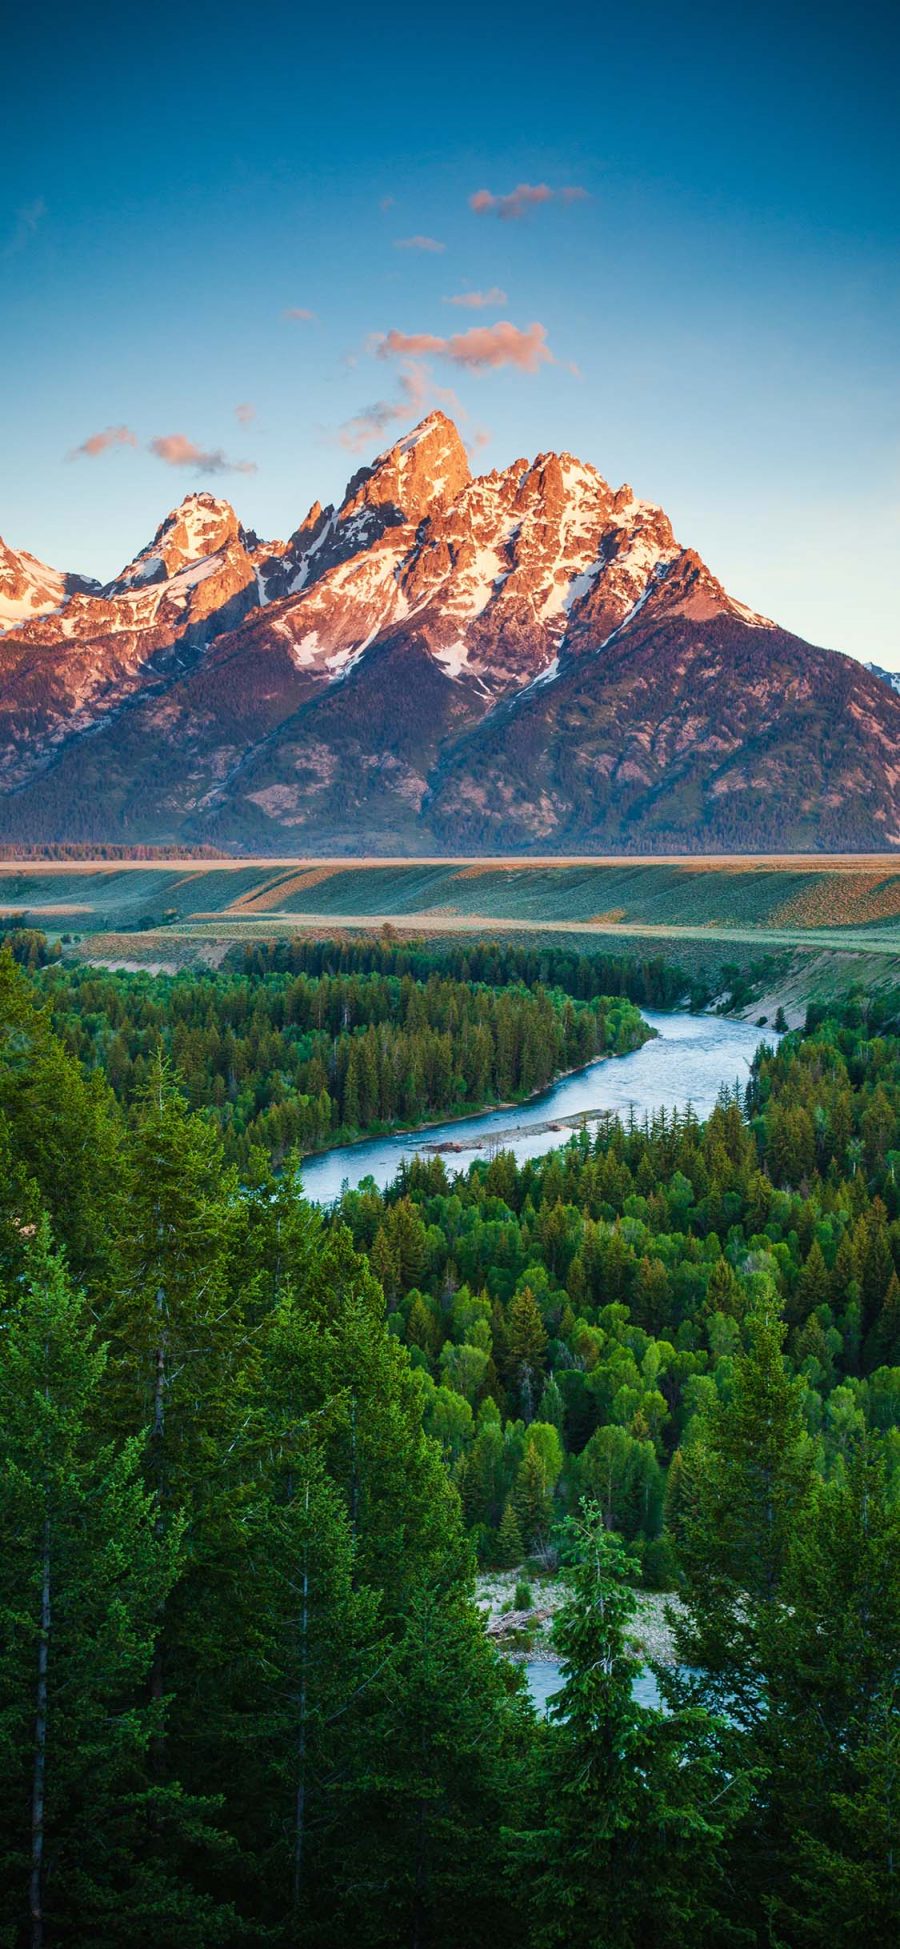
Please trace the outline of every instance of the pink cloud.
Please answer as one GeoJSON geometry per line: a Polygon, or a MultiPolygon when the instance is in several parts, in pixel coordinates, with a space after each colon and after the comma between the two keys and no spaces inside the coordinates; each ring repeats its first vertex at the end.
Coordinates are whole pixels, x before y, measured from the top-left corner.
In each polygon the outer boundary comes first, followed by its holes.
{"type": "Polygon", "coordinates": [[[149,450],[169,466],[191,468],[199,472],[210,474],[219,474],[229,472],[256,473],[256,467],[254,462],[230,460],[221,450],[203,450],[182,433],[154,438],[149,444],[149,450]]]}
{"type": "Polygon", "coordinates": [[[136,448],[138,444],[137,435],[125,425],[109,427],[88,437],[67,456],[71,461],[80,457],[96,457],[110,448],[126,446],[136,448]]]}
{"type": "Polygon", "coordinates": [[[289,307],[282,313],[285,319],[296,321],[309,322],[316,320],[317,316],[314,310],[304,307],[289,307]]]}
{"type": "Polygon", "coordinates": [[[234,407],[235,418],[242,425],[247,425],[253,422],[256,416],[256,406],[249,402],[243,402],[234,407]]]}
{"type": "Polygon", "coordinates": [[[469,199],[469,206],[476,214],[493,214],[505,221],[522,219],[530,208],[555,200],[567,203],[585,199],[589,193],[580,186],[566,186],[555,190],[545,183],[537,184],[519,183],[512,192],[498,195],[486,189],[475,192],[469,199]]]}
{"type": "Polygon", "coordinates": [[[444,243],[429,236],[420,234],[415,234],[406,238],[395,239],[394,248],[402,250],[414,250],[429,253],[443,253],[446,247],[444,243]]]}
{"type": "Polygon", "coordinates": [[[382,358],[434,355],[466,368],[480,370],[511,366],[530,373],[536,372],[542,363],[555,363],[546,341],[546,328],[537,322],[522,330],[506,320],[493,325],[473,327],[467,331],[446,337],[425,333],[404,334],[392,329],[377,343],[378,356],[382,358]]]}
{"type": "Polygon", "coordinates": [[[505,304],[507,300],[507,294],[497,286],[484,291],[473,290],[445,297],[442,302],[453,306],[471,309],[480,309],[505,304]]]}

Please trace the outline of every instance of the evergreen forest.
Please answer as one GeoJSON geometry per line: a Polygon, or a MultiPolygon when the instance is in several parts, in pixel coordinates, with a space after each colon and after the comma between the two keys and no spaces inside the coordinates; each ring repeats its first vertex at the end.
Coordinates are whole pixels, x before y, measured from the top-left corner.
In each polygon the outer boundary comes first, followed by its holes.
{"type": "Polygon", "coordinates": [[[234,955],[222,969],[155,978],[66,963],[22,929],[0,956],[0,1944],[5,1949],[214,1949],[215,1944],[428,1949],[800,1949],[898,1939],[900,1915],[900,994],[854,997],[762,1047],[746,1086],[701,1123],[687,1110],[646,1123],[609,1121],[525,1165],[505,1152],[454,1173],[441,1156],[415,1161],[384,1193],[366,1183],[323,1213],[303,1199],[303,1152],[350,1135],[528,1094],[564,1068],[638,1047],[648,1031],[639,1010],[685,1000],[684,978],[664,965],[475,946],[446,952],[320,943],[234,955]],[[553,1629],[562,1683],[545,1718],[533,1708],[521,1668],[490,1641],[474,1594],[478,1570],[519,1567],[565,1584],[553,1629]],[[647,1589],[668,1594],[675,1659],[657,1668],[662,1710],[637,1702],[636,1608],[647,1589]]]}

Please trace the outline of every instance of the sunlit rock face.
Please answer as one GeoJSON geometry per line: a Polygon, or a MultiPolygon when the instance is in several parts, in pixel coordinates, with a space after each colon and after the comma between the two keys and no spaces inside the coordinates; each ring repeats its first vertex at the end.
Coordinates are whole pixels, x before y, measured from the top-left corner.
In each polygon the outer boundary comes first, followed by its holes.
{"type": "Polygon", "coordinates": [[[23,839],[209,840],[241,850],[766,850],[900,846],[900,698],[879,673],[794,638],[729,595],[697,555],[676,540],[666,513],[567,453],[548,453],[475,477],[457,427],[437,411],[354,475],[338,508],[315,503],[286,541],[265,542],[243,527],[230,503],[204,491],[187,495],[138,555],[104,588],[0,544],[0,837],[23,839]]]}

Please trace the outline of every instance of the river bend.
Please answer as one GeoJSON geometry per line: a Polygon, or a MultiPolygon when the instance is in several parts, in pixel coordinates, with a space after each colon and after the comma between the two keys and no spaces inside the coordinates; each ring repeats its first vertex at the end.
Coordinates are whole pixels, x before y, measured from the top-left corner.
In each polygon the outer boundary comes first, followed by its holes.
{"type": "Polygon", "coordinates": [[[588,1127],[609,1113],[640,1118],[659,1110],[691,1105],[701,1119],[711,1113],[722,1085],[746,1084],[752,1059],[765,1033],[750,1024],[715,1015],[641,1011],[658,1034],[632,1054],[619,1058],[601,1058],[564,1078],[524,1104],[442,1122],[410,1134],[393,1134],[339,1147],[306,1159],[302,1167],[303,1192],[313,1201],[327,1206],[340,1197],[343,1186],[354,1189],[370,1175],[381,1190],[394,1180],[401,1162],[435,1146],[461,1144],[447,1155],[448,1170],[463,1169],[499,1146],[513,1152],[518,1162],[543,1154],[571,1138],[571,1127],[549,1132],[546,1125],[558,1118],[587,1115],[588,1127]]]}

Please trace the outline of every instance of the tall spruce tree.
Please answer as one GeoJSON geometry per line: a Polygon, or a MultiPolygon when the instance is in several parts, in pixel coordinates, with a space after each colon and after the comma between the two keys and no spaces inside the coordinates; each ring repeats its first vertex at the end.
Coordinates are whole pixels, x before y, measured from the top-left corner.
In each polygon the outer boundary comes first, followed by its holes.
{"type": "Polygon", "coordinates": [[[682,1573],[684,1608],[673,1619],[680,1664],[694,1676],[683,1681],[679,1694],[725,1715],[735,1726],[757,1727],[769,1710],[764,1670],[770,1615],[779,1603],[791,1537],[812,1487],[813,1453],[804,1420],[802,1383],[789,1377],[783,1356],[784,1327],[771,1297],[746,1318],[746,1345],[735,1360],[731,1392],[712,1405],[694,1439],[681,1451],[674,1527],[682,1573]]]}
{"type": "Polygon", "coordinates": [[[240,1388],[245,1411],[239,1440],[227,1460],[228,1473],[239,1485],[232,1503],[233,1535],[238,1546],[225,1566],[231,1650],[211,1710],[223,1793],[232,1825],[241,1837],[246,1867],[245,1894],[253,1913],[264,1918],[273,1942],[289,1944],[318,1940],[335,1902],[342,1855],[345,1783],[371,1678],[385,1654],[385,1625],[380,1621],[378,1594],[356,1582],[356,1557],[347,1497],[327,1472],[326,1435],[336,1407],[329,1397],[312,1406],[307,1378],[315,1361],[317,1332],[287,1287],[250,1351],[240,1388]]]}
{"type": "Polygon", "coordinates": [[[784,1583],[784,1599],[767,1662],[772,1674],[774,1767],[772,1786],[785,1858],[774,1927],[802,1946],[900,1940],[900,1511],[878,1437],[865,1436],[830,1482],[818,1483],[792,1535],[784,1583]]]}
{"type": "Polygon", "coordinates": [[[151,1678],[152,1698],[172,1700],[155,1754],[158,1780],[180,1780],[193,1792],[217,1791],[216,1703],[221,1670],[229,1660],[232,1628],[227,1601],[229,1570],[240,1550],[232,1478],[225,1461],[239,1436],[241,1406],[236,1382],[244,1349],[243,1295],[231,1275],[231,1256],[242,1217],[235,1173],[224,1165],[219,1138],[202,1117],[189,1111],[169,1065],[157,1057],[138,1105],[130,1146],[130,1168],[125,1221],[118,1243],[120,1281],[108,1309],[112,1365],[111,1424],[123,1432],[142,1431],[144,1479],[156,1500],[156,1527],[161,1540],[174,1525],[183,1532],[182,1575],[160,1613],[151,1678]]]}
{"type": "Polygon", "coordinates": [[[668,1717],[635,1701],[634,1685],[641,1668],[629,1630],[635,1611],[634,1564],[618,1537],[607,1531],[600,1508],[585,1502],[580,1517],[567,1519],[563,1532],[570,1596],[554,1622],[554,1641],[562,1659],[563,1683],[550,1705],[552,1724],[539,1764],[535,1827],[514,1837],[514,1855],[526,1865],[531,1883],[534,1949],[641,1949],[648,1944],[675,1949],[732,1939],[721,1905],[725,1835],[743,1811],[745,1795],[740,1781],[729,1778],[717,1725],[704,1712],[690,1711],[668,1717]]]}
{"type": "MultiPolygon", "coordinates": [[[[98,1072],[89,1078],[53,1032],[48,1009],[39,1005],[39,1000],[23,971],[15,966],[7,946],[0,949],[0,1113],[8,1126],[18,1179],[35,1184],[53,1225],[54,1236],[66,1251],[73,1276],[82,1281],[109,1277],[112,1221],[119,1205],[122,1164],[121,1120],[105,1079],[98,1072]]],[[[20,1269],[14,1238],[4,1250],[3,1229],[0,1225],[0,1275],[20,1269]]]]}
{"type": "Polygon", "coordinates": [[[0,1819],[4,1941],[40,1949],[56,1944],[212,1943],[230,1932],[229,1915],[192,1888],[186,1864],[203,1812],[186,1804],[177,1787],[162,1792],[153,1780],[150,1751],[163,1707],[148,1705],[146,1688],[159,1612],[177,1577],[182,1531],[174,1520],[160,1537],[154,1500],[140,1481],[140,1440],[105,1443],[98,1433],[107,1362],[82,1297],[73,1290],[44,1218],[27,1250],[24,1282],[8,1300],[0,1351],[0,1819]]]}
{"type": "Polygon", "coordinates": [[[348,1786],[348,1812],[336,1912],[337,1942],[355,1941],[364,1949],[482,1949],[486,1942],[504,1949],[522,1941],[522,1914],[503,1876],[502,1825],[519,1792],[529,1710],[514,1677],[490,1645],[464,1583],[423,1585],[407,1602],[402,1634],[378,1675],[348,1786]]]}
{"type": "Polygon", "coordinates": [[[764,1940],[784,1869],[780,1819],[773,1782],[778,1766],[779,1731],[774,1706],[778,1635],[785,1608],[785,1578],[793,1536],[808,1507],[813,1481],[813,1453],[804,1423],[802,1383],[788,1376],[782,1352],[785,1328],[771,1296],[746,1318],[746,1345],[735,1361],[731,1394],[712,1406],[697,1437],[682,1452],[673,1522],[680,1563],[682,1608],[671,1617],[679,1669],[663,1676],[664,1693],[674,1708],[700,1707],[719,1717],[734,1779],[750,1787],[746,1816],[732,1835],[730,1868],[747,1923],[764,1940]]]}

